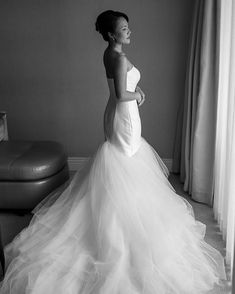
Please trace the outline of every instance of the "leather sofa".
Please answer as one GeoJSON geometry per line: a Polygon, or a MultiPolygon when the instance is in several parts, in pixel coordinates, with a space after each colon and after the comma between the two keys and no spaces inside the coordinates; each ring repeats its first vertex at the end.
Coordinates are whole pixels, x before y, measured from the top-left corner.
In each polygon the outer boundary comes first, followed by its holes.
{"type": "MultiPolygon", "coordinates": [[[[69,173],[67,161],[67,156],[62,145],[60,143],[52,141],[30,141],[8,140],[6,135],[0,143],[0,209],[29,210],[33,209],[36,205],[55,189],[66,182],[69,178],[69,173]]],[[[7,129],[6,124],[6,114],[0,113],[0,129],[4,129],[1,124],[5,124],[5,134],[7,129]]]]}

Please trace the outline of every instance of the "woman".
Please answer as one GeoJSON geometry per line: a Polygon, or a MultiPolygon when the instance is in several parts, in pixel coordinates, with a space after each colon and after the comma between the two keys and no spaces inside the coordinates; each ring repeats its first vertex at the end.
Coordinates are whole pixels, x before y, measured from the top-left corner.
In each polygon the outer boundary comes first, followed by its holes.
{"type": "Polygon", "coordinates": [[[0,293],[13,294],[120,294],[177,294],[194,294],[205,293],[226,278],[223,258],[219,252],[204,241],[205,225],[195,220],[190,204],[176,193],[174,189],[167,180],[168,170],[156,152],[141,136],[141,124],[138,108],[145,101],[145,95],[137,85],[140,78],[140,72],[128,59],[122,50],[122,45],[130,43],[130,31],[128,25],[128,18],[125,14],[108,10],[99,15],[95,27],[102,35],[108,46],[104,53],[104,62],[110,94],[104,117],[104,129],[106,140],[99,148],[88,164],[74,176],[73,180],[61,194],[57,193],[49,196],[34,209],[34,216],[29,226],[18,235],[5,249],[7,261],[7,271],[0,293]]]}

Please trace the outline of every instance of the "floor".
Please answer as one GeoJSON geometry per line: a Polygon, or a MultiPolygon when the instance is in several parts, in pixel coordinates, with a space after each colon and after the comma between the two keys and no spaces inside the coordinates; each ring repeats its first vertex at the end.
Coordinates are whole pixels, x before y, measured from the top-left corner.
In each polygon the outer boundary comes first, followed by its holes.
{"type": "MultiPolygon", "coordinates": [[[[205,240],[214,247],[220,251],[223,256],[225,256],[225,243],[222,239],[222,236],[220,232],[217,224],[213,217],[213,210],[206,205],[202,204],[192,201],[188,194],[183,191],[183,185],[180,183],[178,175],[170,174],[169,180],[174,187],[176,191],[176,193],[186,198],[190,202],[193,207],[196,219],[206,224],[207,228],[205,240]]],[[[2,232],[2,239],[4,245],[10,242],[14,238],[16,234],[20,232],[23,228],[27,226],[31,218],[31,214],[19,215],[8,212],[0,212],[0,221],[2,232]]],[[[226,286],[222,288],[216,288],[211,291],[210,294],[231,294],[231,284],[229,281],[226,286]]],[[[226,270],[228,278],[230,275],[230,270],[227,266],[226,270]]]]}

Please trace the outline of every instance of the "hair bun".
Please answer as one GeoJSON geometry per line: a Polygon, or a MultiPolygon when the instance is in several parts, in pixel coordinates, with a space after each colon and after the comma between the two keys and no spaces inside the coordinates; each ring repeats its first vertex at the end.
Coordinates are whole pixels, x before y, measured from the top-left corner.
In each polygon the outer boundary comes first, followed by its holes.
{"type": "Polygon", "coordinates": [[[129,21],[128,16],[125,14],[121,12],[111,10],[107,10],[98,15],[98,16],[95,23],[95,29],[102,35],[104,40],[106,41],[110,41],[109,40],[108,32],[113,32],[115,28],[118,18],[123,17],[125,18],[127,22],[129,21]]]}

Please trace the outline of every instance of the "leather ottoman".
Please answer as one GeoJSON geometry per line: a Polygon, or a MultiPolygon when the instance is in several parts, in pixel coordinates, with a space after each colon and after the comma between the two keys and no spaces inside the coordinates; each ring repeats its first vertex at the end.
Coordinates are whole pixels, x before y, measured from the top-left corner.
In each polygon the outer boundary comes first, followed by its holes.
{"type": "Polygon", "coordinates": [[[25,210],[32,209],[44,198],[55,189],[64,183],[69,179],[69,174],[67,161],[67,157],[61,144],[57,142],[49,141],[17,141],[12,140],[0,142],[0,209],[16,209],[25,210]]]}

